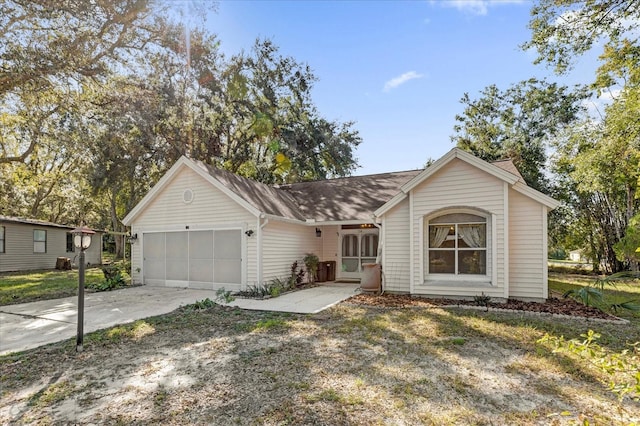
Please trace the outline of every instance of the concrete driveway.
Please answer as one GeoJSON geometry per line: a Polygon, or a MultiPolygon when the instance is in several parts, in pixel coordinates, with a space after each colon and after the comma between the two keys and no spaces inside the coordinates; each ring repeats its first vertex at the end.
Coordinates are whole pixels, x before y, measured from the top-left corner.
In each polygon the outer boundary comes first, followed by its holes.
{"type": "MultiPolygon", "coordinates": [[[[168,313],[181,306],[208,298],[213,300],[217,297],[214,291],[176,288],[141,286],[109,292],[89,293],[85,294],[84,332],[86,333],[152,316],[168,313]]],[[[0,355],[24,350],[75,337],[77,330],[77,296],[59,299],[49,300],[0,307],[0,355]]],[[[308,313],[318,312],[353,295],[359,285],[336,284],[328,286],[323,286],[286,294],[277,298],[265,300],[238,299],[230,304],[243,309],[308,313]]]]}

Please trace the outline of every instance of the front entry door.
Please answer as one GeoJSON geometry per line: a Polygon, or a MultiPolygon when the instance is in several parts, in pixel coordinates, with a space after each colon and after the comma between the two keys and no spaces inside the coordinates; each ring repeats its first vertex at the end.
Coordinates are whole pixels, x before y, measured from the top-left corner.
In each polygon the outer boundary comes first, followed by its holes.
{"type": "Polygon", "coordinates": [[[378,249],[378,229],[368,229],[366,230],[342,230],[340,240],[340,278],[355,279],[361,279],[362,264],[367,263],[375,263],[378,249]]]}

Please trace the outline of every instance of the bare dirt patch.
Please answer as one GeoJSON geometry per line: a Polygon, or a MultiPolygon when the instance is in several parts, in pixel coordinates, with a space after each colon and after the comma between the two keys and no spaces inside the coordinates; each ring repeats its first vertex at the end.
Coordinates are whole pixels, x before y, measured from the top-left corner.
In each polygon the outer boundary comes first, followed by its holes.
{"type": "Polygon", "coordinates": [[[485,305],[480,305],[476,302],[441,298],[434,299],[407,295],[387,294],[382,295],[364,294],[359,294],[347,300],[347,303],[358,304],[370,306],[402,308],[400,307],[431,307],[454,306],[481,306],[498,309],[532,312],[571,316],[578,318],[592,318],[613,320],[617,318],[594,307],[586,306],[570,299],[564,299],[550,298],[543,303],[535,302],[526,302],[510,299],[503,303],[490,302],[485,305]]]}
{"type": "MultiPolygon", "coordinates": [[[[629,401],[618,402],[596,375],[572,359],[556,355],[535,342],[547,331],[576,335],[584,330],[582,323],[569,320],[560,324],[549,319],[519,320],[507,315],[444,310],[436,307],[380,308],[344,303],[320,314],[311,316],[249,311],[220,306],[199,310],[181,308],[173,313],[88,335],[83,354],[74,354],[72,340],[0,358],[0,424],[231,424],[360,425],[383,424],[581,424],[586,419],[592,424],[626,424],[640,421],[640,405],[629,401]]],[[[622,325],[618,332],[635,336],[638,332],[622,325]]]]}

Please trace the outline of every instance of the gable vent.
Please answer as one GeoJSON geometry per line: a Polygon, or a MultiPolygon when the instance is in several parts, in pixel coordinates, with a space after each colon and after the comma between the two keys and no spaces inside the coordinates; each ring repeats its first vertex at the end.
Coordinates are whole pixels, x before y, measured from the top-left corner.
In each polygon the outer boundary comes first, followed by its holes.
{"type": "Polygon", "coordinates": [[[194,197],[194,193],[193,190],[189,189],[185,189],[183,193],[183,201],[185,204],[189,204],[193,201],[194,197]]]}

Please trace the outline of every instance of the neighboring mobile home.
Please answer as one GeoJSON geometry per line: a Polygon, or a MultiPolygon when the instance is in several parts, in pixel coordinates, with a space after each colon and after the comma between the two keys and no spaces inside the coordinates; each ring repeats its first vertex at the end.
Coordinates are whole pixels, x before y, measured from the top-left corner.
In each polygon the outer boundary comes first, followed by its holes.
{"type": "MultiPolygon", "coordinates": [[[[73,235],[69,232],[75,228],[44,221],[5,216],[0,216],[0,272],[41,269],[55,269],[57,257],[64,257],[71,258],[72,263],[77,263],[76,257],[79,252],[73,245],[73,235]]],[[[91,246],[86,251],[86,263],[91,264],[101,264],[101,232],[96,232],[93,238],[91,246]]]]}
{"type": "Polygon", "coordinates": [[[155,285],[234,290],[273,279],[287,277],[294,260],[301,264],[305,253],[314,253],[323,261],[336,261],[338,280],[356,280],[361,277],[363,263],[381,263],[386,291],[444,297],[472,297],[483,293],[497,299],[516,298],[528,300],[547,299],[547,213],[558,205],[555,200],[527,186],[511,161],[488,163],[456,147],[426,169],[275,186],[265,185],[184,157],[180,159],[123,220],[137,240],[132,247],[132,275],[135,282],[155,285]]]}

